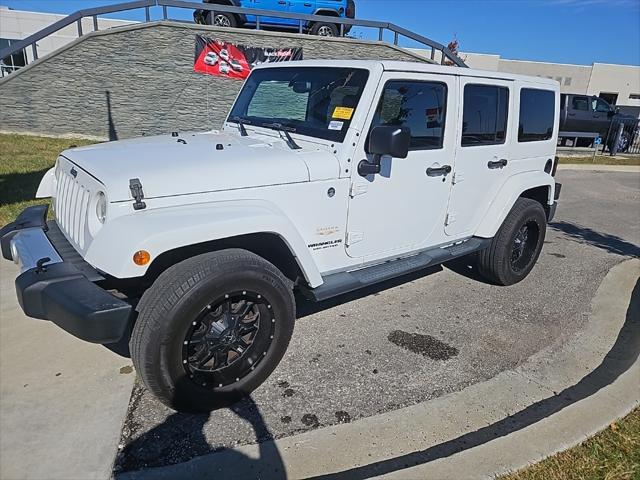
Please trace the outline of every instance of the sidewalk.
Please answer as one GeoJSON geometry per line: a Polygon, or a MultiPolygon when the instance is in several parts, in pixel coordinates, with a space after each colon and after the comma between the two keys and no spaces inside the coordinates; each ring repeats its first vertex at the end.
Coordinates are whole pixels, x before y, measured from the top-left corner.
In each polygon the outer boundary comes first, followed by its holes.
{"type": "Polygon", "coordinates": [[[590,164],[566,164],[560,163],[558,166],[558,170],[577,170],[590,171],[613,172],[619,172],[640,173],[640,166],[634,165],[612,165],[590,164]]]}
{"type": "Polygon", "coordinates": [[[0,261],[0,478],[13,480],[24,479],[70,480],[105,479],[110,478],[122,424],[127,408],[135,375],[129,359],[120,357],[100,345],[91,344],[78,340],[49,322],[25,317],[16,300],[14,281],[18,271],[16,266],[6,261],[0,261]]]}

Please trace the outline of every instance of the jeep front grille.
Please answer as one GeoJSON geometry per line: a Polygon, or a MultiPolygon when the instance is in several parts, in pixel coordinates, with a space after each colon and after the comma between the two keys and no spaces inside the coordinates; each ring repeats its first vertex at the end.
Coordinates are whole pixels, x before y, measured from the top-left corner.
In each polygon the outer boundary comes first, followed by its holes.
{"type": "Polygon", "coordinates": [[[87,224],[87,213],[91,196],[89,190],[83,187],[67,169],[60,168],[56,168],[55,175],[56,187],[56,195],[54,203],[54,209],[57,221],[60,227],[76,245],[83,249],[85,244],[85,231],[87,224]]]}

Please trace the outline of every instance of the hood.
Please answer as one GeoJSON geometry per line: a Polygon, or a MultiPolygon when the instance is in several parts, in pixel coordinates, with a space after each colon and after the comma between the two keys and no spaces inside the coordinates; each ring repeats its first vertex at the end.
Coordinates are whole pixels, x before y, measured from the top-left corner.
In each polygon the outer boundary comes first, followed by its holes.
{"type": "MultiPolygon", "coordinates": [[[[243,137],[222,132],[213,131],[205,133],[182,133],[178,136],[166,135],[103,143],[67,150],[61,154],[105,185],[109,201],[130,201],[129,179],[138,178],[142,184],[145,198],[151,198],[311,181],[307,162],[318,163],[318,156],[323,156],[324,162],[331,164],[329,152],[320,145],[293,151],[282,140],[263,135],[243,137]]],[[[324,176],[337,176],[340,171],[335,158],[332,167],[324,176]]]]}

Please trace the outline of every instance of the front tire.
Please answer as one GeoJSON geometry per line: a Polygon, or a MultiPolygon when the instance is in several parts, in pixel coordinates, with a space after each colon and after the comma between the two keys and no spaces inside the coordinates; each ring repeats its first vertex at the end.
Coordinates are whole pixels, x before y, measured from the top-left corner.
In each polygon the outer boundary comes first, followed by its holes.
{"type": "Polygon", "coordinates": [[[224,27],[229,28],[233,28],[237,27],[238,23],[237,18],[234,14],[223,12],[215,12],[215,15],[212,15],[214,12],[208,11],[205,16],[206,24],[214,26],[224,27]]]}
{"type": "Polygon", "coordinates": [[[525,278],[533,268],[540,254],[546,233],[546,214],[540,203],[534,200],[526,198],[519,198],[507,216],[498,232],[491,242],[489,247],[478,254],[479,273],[488,280],[497,284],[508,286],[519,282],[525,278]]]}
{"type": "Polygon", "coordinates": [[[144,385],[164,404],[178,411],[193,412],[205,412],[231,404],[252,392],[270,375],[283,357],[292,334],[295,318],[295,305],[291,283],[275,266],[253,253],[238,249],[230,249],[196,256],[174,265],[162,273],[142,298],[138,306],[139,315],[132,334],[130,345],[133,363],[144,385]]]}

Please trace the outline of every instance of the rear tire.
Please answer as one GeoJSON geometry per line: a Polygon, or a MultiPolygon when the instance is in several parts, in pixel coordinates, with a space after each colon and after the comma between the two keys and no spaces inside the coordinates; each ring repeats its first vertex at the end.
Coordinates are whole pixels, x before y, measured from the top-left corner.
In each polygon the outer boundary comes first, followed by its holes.
{"type": "Polygon", "coordinates": [[[291,283],[275,266],[253,253],[237,248],[199,255],[185,260],[165,270],[143,296],[137,308],[139,315],[131,336],[130,347],[133,363],[142,382],[162,403],[178,411],[193,412],[205,412],[231,404],[252,392],[270,375],[283,357],[292,334],[295,318],[295,305],[291,283]]]}
{"type": "Polygon", "coordinates": [[[323,22],[314,23],[310,31],[313,35],[329,37],[339,37],[339,30],[337,25],[335,24],[323,22]]]}
{"type": "Polygon", "coordinates": [[[540,203],[534,200],[526,198],[519,198],[507,216],[495,237],[493,238],[489,247],[478,254],[478,265],[480,274],[488,280],[497,284],[507,286],[520,282],[529,274],[536,262],[541,251],[545,236],[546,228],[546,214],[540,203]]]}

